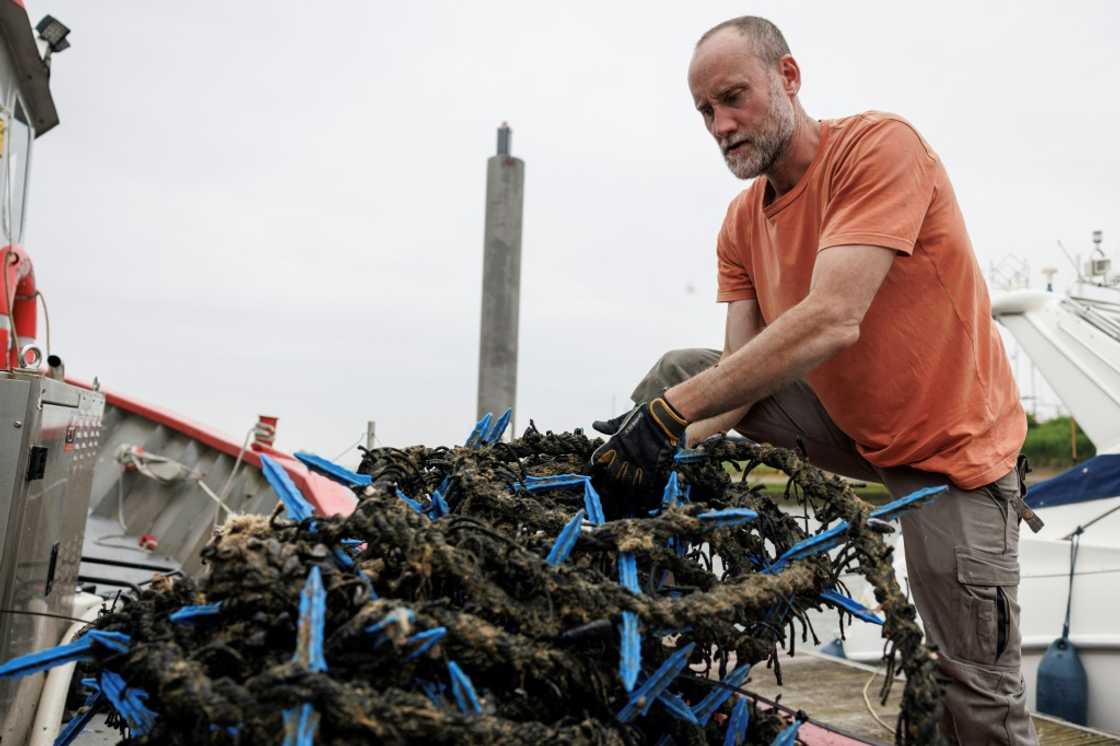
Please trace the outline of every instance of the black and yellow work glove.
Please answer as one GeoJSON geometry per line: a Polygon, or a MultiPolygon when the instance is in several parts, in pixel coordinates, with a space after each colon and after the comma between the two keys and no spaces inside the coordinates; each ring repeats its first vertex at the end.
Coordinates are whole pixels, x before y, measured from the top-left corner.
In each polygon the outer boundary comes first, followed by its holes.
{"type": "Polygon", "coordinates": [[[637,406],[627,415],[615,433],[591,455],[592,468],[606,477],[607,481],[639,493],[648,492],[656,488],[654,483],[659,465],[666,463],[683,440],[688,421],[675,410],[663,396],[637,406]]]}
{"type": "Polygon", "coordinates": [[[629,416],[633,410],[631,410],[606,420],[597,420],[592,422],[592,428],[600,433],[609,436],[613,435],[618,432],[622,424],[629,416]]]}

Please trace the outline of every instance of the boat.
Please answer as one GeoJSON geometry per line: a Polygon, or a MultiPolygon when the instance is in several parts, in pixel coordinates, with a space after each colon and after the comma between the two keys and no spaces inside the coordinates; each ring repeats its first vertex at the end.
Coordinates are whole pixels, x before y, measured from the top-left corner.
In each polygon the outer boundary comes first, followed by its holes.
{"type": "Polygon", "coordinates": [[[1026,502],[1046,524],[1036,535],[1022,529],[1020,546],[1023,665],[1030,703],[1036,700],[1039,664],[1051,643],[1061,633],[1068,617],[1069,639],[1077,648],[1088,678],[1087,725],[1120,735],[1120,712],[1114,687],[1120,676],[1120,598],[1114,589],[1120,578],[1120,279],[1111,273],[1111,262],[1100,249],[1100,232],[1096,232],[1094,256],[1079,270],[1077,283],[1064,295],[1049,291],[1019,290],[1000,295],[993,299],[993,315],[1011,333],[1096,447],[1099,455],[1029,489],[1026,502]]]}
{"type": "MultiPolygon", "coordinates": [[[[136,589],[162,575],[195,574],[202,570],[201,550],[215,525],[233,513],[270,514],[278,500],[261,473],[264,455],[285,471],[321,515],[352,511],[355,497],[348,489],[314,473],[290,455],[273,447],[277,418],[260,417],[241,443],[169,411],[102,388],[99,384],[67,379],[62,358],[39,342],[38,303],[43,295],[23,240],[32,146],[60,122],[48,84],[51,56],[66,49],[68,28],[48,15],[33,30],[22,0],[0,0],[0,234],[0,448],[0,661],[69,641],[116,593],[136,589]]],[[[0,743],[52,743],[59,726],[73,665],[16,680],[0,680],[0,743]]]]}
{"type": "MultiPolygon", "coordinates": [[[[210,538],[213,530],[231,514],[268,514],[277,504],[276,496],[261,472],[261,456],[265,454],[281,465],[320,514],[350,513],[355,503],[352,491],[310,470],[296,458],[273,447],[276,417],[260,417],[240,444],[223,435],[162,408],[102,389],[105,402],[96,449],[79,582],[127,587],[129,569],[138,570],[149,578],[152,572],[178,572],[190,576],[202,571],[200,552],[210,538]]],[[[93,391],[93,387],[76,381],[76,385],[93,391]]]]}
{"type": "MultiPolygon", "coordinates": [[[[44,478],[27,483],[38,486],[5,502],[0,494],[0,518],[10,517],[4,539],[4,558],[0,566],[0,600],[10,613],[0,615],[0,661],[55,645],[74,636],[85,622],[67,622],[66,617],[90,621],[121,592],[136,592],[159,576],[195,575],[203,571],[201,552],[215,528],[231,514],[270,514],[278,498],[262,474],[262,455],[280,465],[320,515],[347,513],[356,505],[352,491],[312,471],[294,457],[272,446],[277,418],[261,417],[240,443],[167,410],[82,382],[59,383],[36,371],[0,371],[0,429],[7,403],[27,404],[18,384],[50,384],[44,428],[25,418],[24,429],[36,433],[29,448],[0,448],[0,457],[23,454],[14,473],[26,473],[31,449],[40,447],[57,454],[44,469],[44,478]],[[65,425],[53,412],[80,422],[65,425]],[[88,404],[68,407],[65,396],[88,404]]],[[[49,673],[0,683],[0,743],[51,744],[59,730],[70,673],[64,666],[49,673]]]]}

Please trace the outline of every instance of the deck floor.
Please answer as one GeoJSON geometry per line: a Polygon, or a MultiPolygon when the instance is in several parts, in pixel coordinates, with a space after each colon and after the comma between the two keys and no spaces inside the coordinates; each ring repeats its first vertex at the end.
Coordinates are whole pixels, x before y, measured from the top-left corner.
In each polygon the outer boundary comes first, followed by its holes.
{"type": "Polygon", "coordinates": [[[80,573],[84,578],[99,578],[106,582],[94,582],[96,594],[110,597],[114,592],[128,588],[128,584],[136,585],[150,581],[154,575],[179,570],[180,566],[178,562],[157,552],[147,552],[139,547],[139,536],[121,536],[122,531],[116,520],[90,515],[87,520],[80,573]]]}
{"type": "MultiPolygon", "coordinates": [[[[868,700],[882,721],[892,728],[896,721],[904,681],[897,681],[885,706],[879,704],[878,692],[884,678],[871,667],[814,653],[799,654],[781,661],[784,686],[777,686],[772,671],[760,668],[752,672],[747,689],[769,699],[781,698],[781,704],[796,709],[802,709],[815,721],[832,726],[853,736],[872,743],[893,744],[893,735],[877,722],[869,711],[863,695],[866,686],[868,700]]],[[[1044,746],[1058,746],[1092,744],[1120,744],[1120,738],[1070,725],[1045,716],[1033,715],[1040,742],[1044,746]]]]}

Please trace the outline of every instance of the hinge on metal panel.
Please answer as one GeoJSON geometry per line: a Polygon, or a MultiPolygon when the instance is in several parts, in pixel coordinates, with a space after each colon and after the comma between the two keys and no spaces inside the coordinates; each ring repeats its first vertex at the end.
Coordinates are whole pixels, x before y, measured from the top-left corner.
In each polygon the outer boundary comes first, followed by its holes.
{"type": "Polygon", "coordinates": [[[48,448],[43,446],[32,446],[30,450],[29,457],[27,474],[26,478],[28,482],[44,478],[45,470],[48,454],[48,448]]]}

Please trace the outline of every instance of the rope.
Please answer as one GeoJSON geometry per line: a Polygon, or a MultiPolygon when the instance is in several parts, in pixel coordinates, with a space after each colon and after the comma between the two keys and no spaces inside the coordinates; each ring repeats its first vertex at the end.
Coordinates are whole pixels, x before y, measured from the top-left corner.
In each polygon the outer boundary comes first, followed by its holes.
{"type": "Polygon", "coordinates": [[[40,612],[27,610],[11,609],[0,609],[0,614],[27,615],[66,620],[74,622],[91,623],[90,620],[86,620],[79,618],[63,615],[46,612],[40,612]]]}
{"type": "Polygon", "coordinates": [[[827,725],[807,716],[803,711],[795,709],[782,703],[779,696],[777,700],[768,698],[755,692],[742,687],[737,687],[721,681],[700,676],[688,668],[679,675],[682,679],[687,678],[694,683],[705,687],[722,689],[737,693],[753,701],[800,720],[826,729],[832,733],[856,741],[861,740],[856,735],[847,732],[831,724],[827,725]]]}
{"type": "MultiPolygon", "coordinates": [[[[239,468],[248,449],[250,441],[258,430],[259,422],[250,427],[246,434],[232,469],[221,489],[216,496],[212,494],[208,487],[204,486],[204,490],[214,499],[227,510],[227,517],[234,514],[223,502],[228,495],[229,491],[232,487],[239,468]]],[[[220,513],[219,509],[215,514],[212,524],[212,528],[217,529],[220,513]]],[[[198,484],[203,485],[200,479],[198,484]]]]}
{"type": "Polygon", "coordinates": [[[256,424],[248,430],[240,449],[233,468],[218,494],[223,499],[227,496],[228,492],[232,485],[247,449],[250,441],[256,431],[256,424]]]}
{"type": "Polygon", "coordinates": [[[4,258],[2,262],[2,273],[0,273],[0,281],[4,288],[4,310],[9,320],[9,326],[8,339],[10,350],[4,350],[3,368],[11,370],[11,366],[9,358],[9,352],[14,352],[18,357],[18,344],[16,336],[13,302],[8,286],[8,264],[12,254],[12,250],[9,246],[4,252],[4,258]]]}
{"type": "Polygon", "coordinates": [[[1120,510],[1120,503],[1080,526],[1072,533],[1062,538],[1067,539],[1071,539],[1075,534],[1083,532],[1086,529],[1094,524],[1120,510]]]}
{"type": "Polygon", "coordinates": [[[1078,554],[1080,536],[1083,532],[1083,527],[1079,526],[1074,532],[1071,541],[1071,553],[1067,602],[1067,606],[1062,634],[1062,638],[1068,639],[1070,626],[1072,598],[1072,591],[1077,554],[1078,554]]]}
{"type": "Polygon", "coordinates": [[[35,295],[41,303],[44,314],[46,338],[47,357],[49,357],[51,353],[51,328],[48,308],[45,296],[40,290],[36,289],[35,295]]]}
{"type": "Polygon", "coordinates": [[[118,522],[126,537],[128,534],[128,529],[124,518],[123,509],[124,492],[123,489],[123,482],[124,474],[128,472],[122,464],[121,473],[117,481],[118,488],[117,495],[117,514],[118,522]]]}
{"type": "Polygon", "coordinates": [[[123,450],[118,453],[117,460],[121,463],[122,469],[121,474],[117,481],[117,519],[125,537],[129,534],[123,511],[124,495],[123,480],[131,467],[141,474],[162,484],[169,484],[184,479],[195,481],[204,494],[219,506],[214,517],[214,527],[216,527],[223,508],[229,518],[240,514],[228,506],[223,499],[232,484],[254,430],[251,429],[248,434],[229,477],[224,485],[220,494],[213,491],[203,480],[202,475],[194,472],[184,477],[166,478],[152,472],[147,466],[146,459],[157,462],[169,462],[166,458],[152,454],[143,454],[130,450],[123,450]]]}
{"type": "Polygon", "coordinates": [[[873,707],[868,694],[870,686],[874,680],[881,672],[875,671],[869,678],[863,687],[862,694],[865,705],[868,711],[872,716],[878,725],[880,725],[885,731],[893,736],[896,730],[882,720],[873,707]]]}
{"type": "MultiPolygon", "coordinates": [[[[1029,574],[1021,575],[1021,579],[1060,578],[1067,577],[1065,573],[1029,574]]],[[[1081,571],[1076,574],[1087,575],[1107,574],[1120,573],[1120,567],[1115,568],[1109,568],[1097,570],[1081,571]]]]}
{"type": "Polygon", "coordinates": [[[135,539],[135,537],[125,534],[114,534],[103,536],[94,540],[95,544],[102,547],[132,551],[148,555],[153,554],[152,550],[131,543],[123,544],[118,542],[108,541],[112,539],[135,539]]]}
{"type": "Polygon", "coordinates": [[[364,441],[367,436],[364,432],[355,442],[350,445],[344,450],[331,460],[337,462],[340,458],[348,453],[355,448],[364,441]]]}
{"type": "MultiPolygon", "coordinates": [[[[200,478],[197,483],[204,493],[217,504],[220,508],[225,510],[228,517],[234,517],[240,515],[237,511],[233,510],[203,481],[200,478]]],[[[215,515],[215,520],[218,518],[215,515]]]]}

